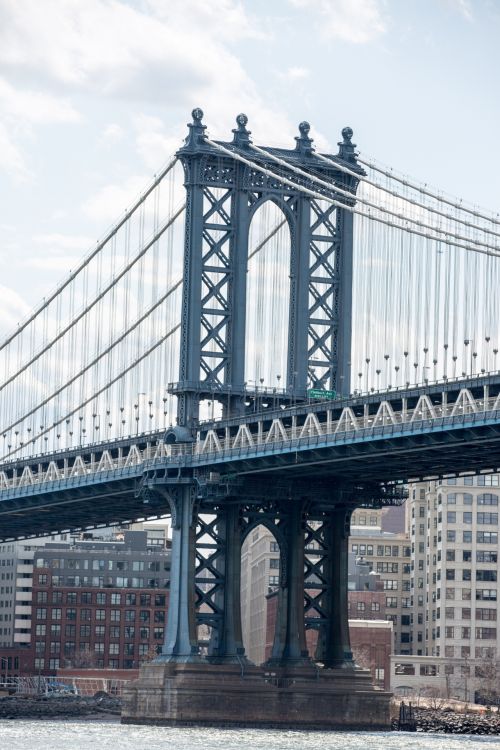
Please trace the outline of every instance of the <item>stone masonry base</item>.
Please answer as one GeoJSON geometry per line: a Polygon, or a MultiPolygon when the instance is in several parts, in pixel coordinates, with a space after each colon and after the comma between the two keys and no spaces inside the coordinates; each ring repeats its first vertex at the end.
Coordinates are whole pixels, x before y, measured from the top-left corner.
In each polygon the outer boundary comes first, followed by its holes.
{"type": "Polygon", "coordinates": [[[130,684],[124,693],[121,723],[179,726],[270,727],[351,730],[387,730],[390,726],[389,707],[390,693],[375,690],[372,685],[369,671],[355,667],[323,670],[310,667],[281,669],[230,664],[188,663],[152,663],[141,667],[138,680],[130,684]]]}

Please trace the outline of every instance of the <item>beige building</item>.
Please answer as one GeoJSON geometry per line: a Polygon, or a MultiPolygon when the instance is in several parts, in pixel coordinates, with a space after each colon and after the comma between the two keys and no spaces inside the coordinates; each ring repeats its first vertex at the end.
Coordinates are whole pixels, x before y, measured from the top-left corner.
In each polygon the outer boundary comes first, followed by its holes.
{"type": "Polygon", "coordinates": [[[351,532],[349,540],[349,551],[367,562],[372,570],[380,575],[385,595],[386,619],[393,623],[393,653],[411,654],[411,601],[410,590],[411,568],[411,548],[408,532],[404,530],[405,523],[404,514],[398,524],[391,523],[391,517],[397,514],[401,516],[401,508],[387,508],[380,510],[358,509],[353,513],[351,521],[351,532]],[[401,531],[390,531],[386,528],[398,528],[399,525],[401,531]]]}
{"type": "Polygon", "coordinates": [[[448,690],[461,692],[464,699],[468,700],[498,672],[498,689],[500,693],[500,643],[498,627],[498,509],[500,491],[498,475],[488,474],[447,479],[441,482],[421,483],[410,488],[410,532],[412,551],[412,576],[411,580],[413,651],[417,656],[437,657],[444,660],[441,667],[448,690]]]}
{"type": "Polygon", "coordinates": [[[241,605],[243,640],[246,654],[250,660],[256,664],[261,664],[265,659],[267,612],[267,604],[266,595],[279,585],[279,546],[272,534],[263,526],[259,526],[250,532],[242,547],[241,589],[241,605]]]}

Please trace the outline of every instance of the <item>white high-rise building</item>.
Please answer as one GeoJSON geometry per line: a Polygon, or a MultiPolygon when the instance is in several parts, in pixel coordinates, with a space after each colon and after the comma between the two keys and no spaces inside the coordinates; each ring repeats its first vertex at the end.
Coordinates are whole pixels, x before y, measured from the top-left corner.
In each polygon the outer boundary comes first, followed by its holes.
{"type": "Polygon", "coordinates": [[[500,490],[498,475],[488,474],[447,479],[443,481],[417,484],[410,488],[410,535],[412,551],[412,574],[411,578],[413,655],[445,658],[437,670],[445,671],[444,679],[449,693],[471,700],[475,691],[480,689],[497,674],[500,685],[500,656],[498,565],[499,544],[498,533],[500,490]]]}

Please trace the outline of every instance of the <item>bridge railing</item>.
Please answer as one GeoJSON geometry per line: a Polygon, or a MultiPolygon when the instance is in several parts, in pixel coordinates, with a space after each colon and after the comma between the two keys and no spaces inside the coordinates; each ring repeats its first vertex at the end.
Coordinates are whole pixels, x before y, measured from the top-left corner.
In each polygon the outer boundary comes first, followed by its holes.
{"type": "Polygon", "coordinates": [[[143,450],[133,444],[129,446],[127,454],[113,457],[108,451],[104,451],[98,460],[87,460],[82,456],[75,456],[71,465],[60,466],[53,462],[35,472],[32,467],[24,466],[22,472],[9,476],[0,470],[0,491],[41,486],[60,481],[67,481],[73,484],[95,482],[97,474],[104,481],[109,478],[116,479],[121,476],[139,474],[147,468],[166,461],[177,462],[184,459],[219,457],[279,446],[293,441],[295,445],[315,443],[327,436],[344,440],[353,435],[375,436],[394,433],[398,429],[422,431],[422,424],[453,424],[466,417],[475,421],[484,418],[485,414],[500,410],[500,396],[486,399],[475,399],[470,391],[462,389],[453,403],[432,404],[428,396],[423,395],[415,408],[394,411],[389,402],[381,401],[376,414],[355,415],[352,407],[346,406],[338,419],[332,419],[332,410],[326,409],[326,417],[321,420],[315,412],[304,412],[302,425],[285,426],[282,418],[273,419],[270,428],[265,431],[258,428],[263,416],[240,425],[236,433],[228,437],[219,437],[215,429],[209,430],[203,440],[187,444],[166,444],[161,440],[154,441],[143,450]]]}

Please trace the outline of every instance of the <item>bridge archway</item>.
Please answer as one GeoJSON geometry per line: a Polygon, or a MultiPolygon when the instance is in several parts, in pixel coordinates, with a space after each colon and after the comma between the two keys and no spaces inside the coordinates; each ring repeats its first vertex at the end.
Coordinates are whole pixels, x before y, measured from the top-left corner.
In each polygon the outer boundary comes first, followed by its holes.
{"type": "Polygon", "coordinates": [[[246,531],[243,540],[241,552],[241,611],[243,642],[246,656],[256,665],[262,664],[270,655],[274,634],[274,626],[272,612],[276,613],[278,590],[280,583],[281,550],[277,538],[267,525],[260,523],[249,527],[246,531]]]}
{"type": "Polygon", "coordinates": [[[289,344],[287,333],[289,325],[290,307],[290,270],[294,222],[287,206],[273,199],[260,200],[254,207],[250,215],[246,296],[245,379],[249,391],[262,389],[279,390],[286,387],[288,350],[289,344]]]}

